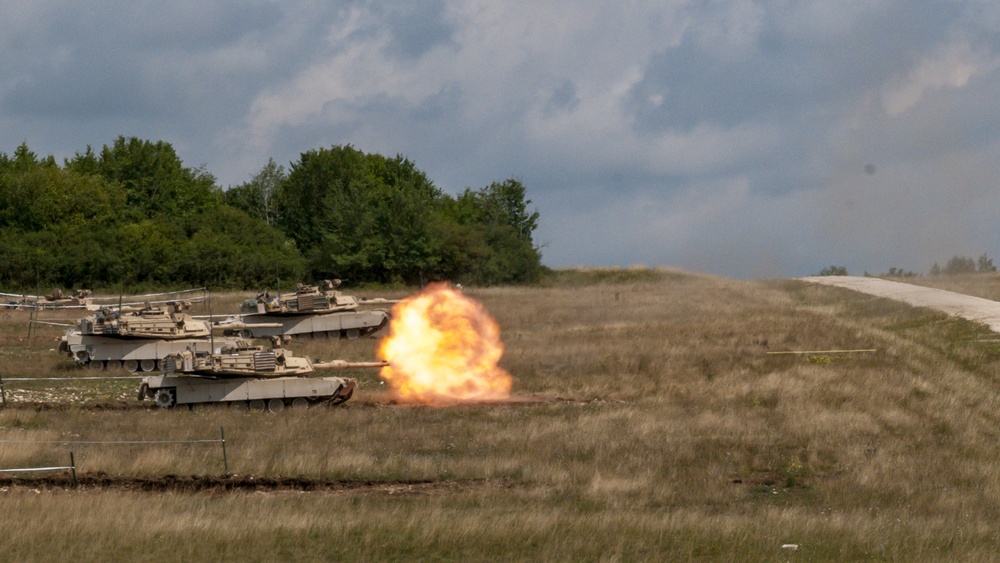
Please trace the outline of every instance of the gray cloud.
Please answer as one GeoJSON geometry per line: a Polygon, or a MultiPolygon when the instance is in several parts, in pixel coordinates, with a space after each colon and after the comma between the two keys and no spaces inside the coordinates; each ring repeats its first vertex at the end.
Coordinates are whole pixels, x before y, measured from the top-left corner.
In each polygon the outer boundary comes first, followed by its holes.
{"type": "Polygon", "coordinates": [[[994,108],[1000,85],[1000,8],[986,0],[960,2],[727,0],[722,2],[637,2],[614,6],[595,1],[473,5],[447,0],[405,5],[381,1],[165,3],[106,1],[95,4],[11,2],[0,8],[0,151],[9,153],[24,140],[37,152],[63,157],[123,134],[171,142],[189,165],[205,164],[224,186],[244,182],[272,157],[284,164],[313,148],[348,142],[366,151],[406,155],[449,193],[514,176],[524,181],[543,218],[538,234],[548,265],[660,263],[735,276],[807,275],[836,262],[857,273],[899,267],[921,271],[956,254],[998,253],[1000,218],[991,201],[1000,168],[1000,113],[994,108]]]}

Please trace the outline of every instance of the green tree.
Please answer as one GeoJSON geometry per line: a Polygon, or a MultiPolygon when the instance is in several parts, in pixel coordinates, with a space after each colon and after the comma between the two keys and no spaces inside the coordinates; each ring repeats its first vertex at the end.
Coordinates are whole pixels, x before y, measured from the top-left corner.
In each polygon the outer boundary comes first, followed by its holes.
{"type": "MultiPolygon", "coordinates": [[[[447,212],[454,221],[469,228],[471,232],[465,233],[468,251],[453,245],[444,247],[453,252],[465,252],[467,256],[475,258],[471,268],[463,273],[463,277],[471,282],[488,285],[507,283],[529,283],[537,281],[541,275],[541,256],[533,241],[533,232],[537,227],[539,216],[538,211],[528,211],[532,200],[526,199],[526,189],[519,180],[509,179],[503,182],[495,182],[484,188],[475,191],[467,189],[455,199],[453,205],[448,206],[447,212]]],[[[445,262],[463,262],[462,256],[446,256],[445,262]]]]}
{"type": "Polygon", "coordinates": [[[217,203],[221,196],[221,191],[215,187],[215,180],[213,176],[202,170],[185,167],[170,144],[162,141],[153,142],[132,137],[119,136],[111,146],[104,145],[99,158],[97,170],[100,175],[109,180],[118,183],[124,188],[127,198],[126,204],[129,210],[148,218],[158,215],[178,217],[195,215],[208,206],[217,203]]]}
{"type": "Polygon", "coordinates": [[[982,273],[989,273],[996,272],[997,270],[993,263],[992,259],[985,254],[983,254],[978,258],[977,265],[977,272],[982,273]]]}
{"type": "Polygon", "coordinates": [[[0,153],[0,281],[32,289],[41,284],[56,284],[63,287],[114,285],[190,284],[246,287],[273,281],[275,277],[298,278],[303,272],[303,261],[295,247],[279,231],[239,209],[224,204],[210,174],[184,167],[169,144],[121,138],[97,156],[89,146],[84,153],[77,153],[60,168],[52,157],[40,158],[23,143],[10,158],[0,153]]]}
{"type": "Polygon", "coordinates": [[[88,144],[84,153],[76,152],[73,158],[66,160],[64,168],[69,171],[87,175],[98,175],[100,172],[100,162],[92,147],[88,144]]]}
{"type": "Polygon", "coordinates": [[[843,266],[837,266],[835,265],[824,268],[819,272],[818,276],[847,276],[848,272],[847,268],[843,266]]]}
{"type": "Polygon", "coordinates": [[[284,182],[287,178],[287,174],[283,166],[277,164],[273,158],[269,158],[268,162],[250,181],[225,191],[224,200],[227,204],[244,211],[251,216],[262,220],[272,227],[275,223],[274,209],[275,205],[275,196],[284,182]]]}
{"type": "Polygon", "coordinates": [[[502,182],[494,183],[475,193],[474,204],[479,212],[479,222],[488,227],[508,226],[512,228],[515,235],[519,238],[531,241],[533,232],[537,227],[539,216],[538,211],[528,212],[528,206],[533,202],[526,198],[526,190],[524,186],[519,180],[509,179],[502,182]]]}
{"type": "Polygon", "coordinates": [[[976,273],[976,261],[969,257],[955,255],[949,260],[943,269],[943,273],[948,274],[955,274],[976,273]]]}
{"type": "Polygon", "coordinates": [[[454,197],[444,195],[413,162],[399,155],[393,158],[364,153],[348,145],[304,152],[287,173],[271,159],[250,181],[223,194],[207,171],[185,167],[168,143],[120,137],[97,153],[89,146],[59,166],[53,157],[40,158],[23,142],[11,156],[0,153],[0,282],[29,288],[52,283],[64,286],[195,284],[217,287],[250,287],[280,279],[339,277],[353,280],[412,283],[446,279],[486,284],[533,281],[538,278],[541,258],[531,239],[539,220],[520,180],[508,180],[454,197]]]}
{"type": "Polygon", "coordinates": [[[415,282],[436,265],[433,230],[440,205],[441,193],[412,162],[398,155],[392,159],[376,154],[366,154],[346,144],[302,153],[299,161],[293,163],[287,178],[278,192],[277,224],[298,244],[308,261],[311,274],[316,277],[337,276],[341,278],[388,282],[415,282]]]}
{"type": "Polygon", "coordinates": [[[186,242],[182,254],[176,259],[177,266],[186,280],[195,284],[228,287],[254,288],[272,284],[277,280],[299,280],[304,272],[304,263],[294,244],[262,220],[233,207],[217,206],[206,210],[194,220],[198,226],[186,242]]]}

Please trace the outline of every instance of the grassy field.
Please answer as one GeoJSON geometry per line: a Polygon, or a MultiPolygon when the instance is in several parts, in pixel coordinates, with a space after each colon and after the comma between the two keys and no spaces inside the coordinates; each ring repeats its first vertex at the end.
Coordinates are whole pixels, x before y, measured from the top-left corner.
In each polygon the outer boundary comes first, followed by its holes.
{"type": "MultiPolygon", "coordinates": [[[[994,334],[975,324],[840,289],[784,280],[740,281],[667,270],[564,272],[544,287],[466,290],[489,308],[500,323],[507,351],[501,364],[515,376],[511,403],[434,408],[393,404],[375,372],[354,372],[360,388],[344,406],[273,415],[218,409],[192,411],[133,408],[135,382],[11,385],[8,408],[0,412],[0,440],[183,440],[216,438],[225,427],[230,475],[224,475],[219,444],[113,445],[0,442],[0,468],[65,465],[73,449],[82,486],[71,489],[67,476],[7,478],[0,487],[0,552],[5,560],[515,560],[988,561],[1000,551],[1000,466],[997,462],[1000,433],[1000,344],[994,334]]],[[[54,351],[59,328],[46,326],[27,342],[27,312],[0,312],[0,376],[86,376],[54,351]]],[[[377,340],[293,342],[290,349],[318,358],[371,359],[377,340]]],[[[989,296],[995,275],[955,281],[964,292],[989,296]]],[[[212,297],[217,312],[240,302],[236,294],[212,297]]]]}

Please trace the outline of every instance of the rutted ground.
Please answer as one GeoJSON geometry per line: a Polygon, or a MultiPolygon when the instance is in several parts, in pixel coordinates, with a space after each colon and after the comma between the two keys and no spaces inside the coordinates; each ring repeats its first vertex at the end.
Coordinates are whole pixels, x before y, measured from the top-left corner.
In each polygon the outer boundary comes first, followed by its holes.
{"type": "Polygon", "coordinates": [[[316,479],[297,477],[283,477],[244,475],[212,476],[208,475],[132,477],[117,476],[101,472],[78,474],[74,485],[72,476],[65,474],[36,477],[0,477],[0,494],[25,489],[48,489],[113,490],[155,492],[205,492],[218,493],[288,491],[311,492],[410,494],[428,494],[478,488],[505,488],[511,485],[501,480],[401,480],[391,481],[316,479]]]}

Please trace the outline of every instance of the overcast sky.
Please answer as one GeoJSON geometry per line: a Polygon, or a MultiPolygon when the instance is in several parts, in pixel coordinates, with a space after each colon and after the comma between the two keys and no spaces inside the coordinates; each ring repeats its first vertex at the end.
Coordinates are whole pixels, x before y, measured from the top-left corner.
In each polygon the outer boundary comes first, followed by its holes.
{"type": "Polygon", "coordinates": [[[172,143],[187,166],[203,166],[225,187],[246,182],[271,158],[286,166],[307,150],[349,143],[366,152],[407,156],[448,194],[513,177],[522,180],[542,219],[536,236],[548,266],[661,264],[744,279],[810,275],[829,265],[846,266],[852,274],[885,272],[892,266],[924,273],[955,255],[1000,257],[1000,1],[823,0],[607,1],[582,0],[369,2],[305,1],[11,1],[0,3],[0,151],[10,155],[22,141],[38,154],[65,158],[125,135],[172,143]]]}

